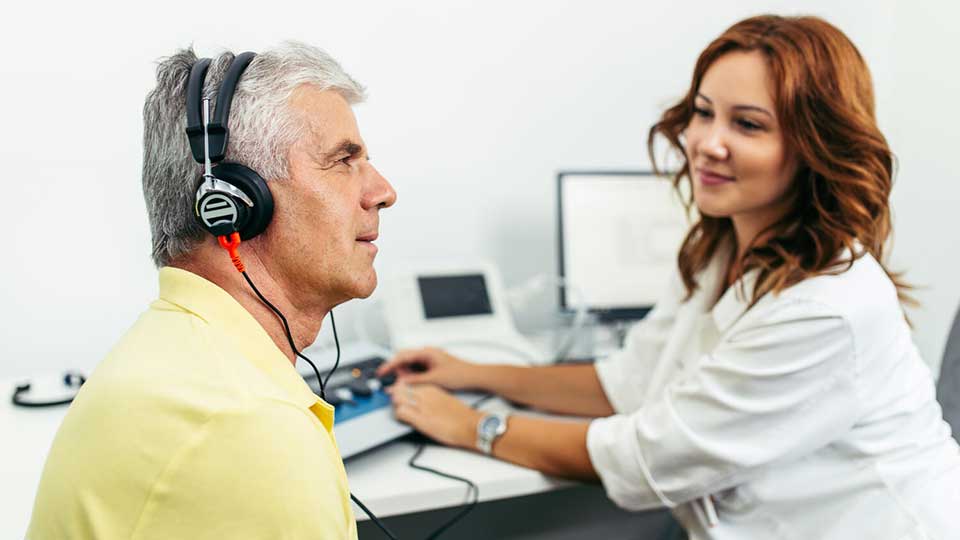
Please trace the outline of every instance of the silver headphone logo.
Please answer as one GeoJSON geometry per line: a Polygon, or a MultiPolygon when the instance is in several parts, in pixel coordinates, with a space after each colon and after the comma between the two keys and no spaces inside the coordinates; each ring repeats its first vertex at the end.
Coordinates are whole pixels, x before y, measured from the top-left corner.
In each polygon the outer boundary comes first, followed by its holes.
{"type": "Polygon", "coordinates": [[[203,123],[204,147],[204,168],[203,181],[198,188],[195,197],[195,212],[207,228],[212,228],[215,224],[228,223],[236,226],[240,218],[240,212],[236,200],[240,201],[248,207],[252,208],[254,204],[251,198],[245,193],[230,183],[217,179],[212,173],[211,162],[209,154],[209,138],[208,134],[209,114],[209,99],[203,99],[202,119],[203,123]]]}
{"type": "Polygon", "coordinates": [[[217,223],[227,222],[230,223],[236,223],[239,216],[239,212],[234,201],[225,195],[217,193],[212,193],[202,200],[200,206],[199,215],[206,226],[211,227],[217,223]]]}

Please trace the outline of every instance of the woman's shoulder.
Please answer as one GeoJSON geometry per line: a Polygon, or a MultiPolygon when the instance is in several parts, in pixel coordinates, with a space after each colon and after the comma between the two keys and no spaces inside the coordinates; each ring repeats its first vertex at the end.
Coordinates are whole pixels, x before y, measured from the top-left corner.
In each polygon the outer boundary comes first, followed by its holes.
{"type": "Polygon", "coordinates": [[[827,312],[846,320],[855,333],[864,332],[872,333],[880,329],[906,328],[904,315],[896,287],[884,269],[872,255],[865,253],[830,272],[810,277],[778,293],[771,299],[774,303],[787,302],[798,302],[817,305],[827,312]]]}
{"type": "MultiPolygon", "coordinates": [[[[833,272],[810,277],[777,293],[769,293],[738,318],[728,334],[731,340],[743,340],[745,336],[766,336],[759,339],[767,346],[803,347],[802,342],[821,351],[830,349],[830,343],[845,343],[852,347],[850,358],[875,360],[879,356],[900,358],[911,345],[910,331],[894,285],[880,264],[870,254],[864,254],[833,272]]],[[[862,367],[859,360],[851,365],[859,371],[862,367]]]]}
{"type": "Polygon", "coordinates": [[[851,302],[859,305],[868,304],[876,306],[887,304],[899,306],[896,287],[883,268],[871,254],[865,253],[849,262],[841,262],[834,268],[823,273],[808,278],[782,291],[780,295],[786,299],[815,301],[843,308],[849,306],[851,302]]]}

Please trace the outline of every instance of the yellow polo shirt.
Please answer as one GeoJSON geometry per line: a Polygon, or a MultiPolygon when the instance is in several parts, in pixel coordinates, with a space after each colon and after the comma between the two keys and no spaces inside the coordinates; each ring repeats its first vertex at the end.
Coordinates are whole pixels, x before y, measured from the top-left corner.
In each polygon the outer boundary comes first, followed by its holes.
{"type": "Polygon", "coordinates": [[[160,272],[160,295],[99,365],[72,404],[56,436],[41,479],[27,537],[31,540],[60,539],[355,539],[357,535],[345,472],[333,435],[334,409],[314,394],[256,320],[224,290],[193,273],[165,267],[160,272]]]}

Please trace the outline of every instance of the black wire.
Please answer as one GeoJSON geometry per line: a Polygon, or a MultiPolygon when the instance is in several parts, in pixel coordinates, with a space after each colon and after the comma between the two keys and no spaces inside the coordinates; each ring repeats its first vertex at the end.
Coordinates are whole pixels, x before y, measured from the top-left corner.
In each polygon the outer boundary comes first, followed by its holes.
{"type": "MultiPolygon", "coordinates": [[[[325,380],[321,377],[315,364],[298,350],[293,340],[289,325],[284,315],[262,295],[244,270],[242,274],[259,299],[271,309],[280,319],[283,325],[285,331],[285,335],[292,350],[296,356],[305,360],[313,369],[320,385],[320,392],[321,398],[325,400],[325,380]]],[[[339,347],[339,343],[337,340],[337,363],[339,363],[340,352],[339,347]]],[[[330,313],[332,318],[332,309],[330,313]]]]}
{"type": "Polygon", "coordinates": [[[388,528],[355,496],[351,493],[351,498],[367,515],[381,530],[386,535],[393,540],[399,540],[389,528],[388,528]]]}
{"type": "Polygon", "coordinates": [[[463,518],[477,506],[479,499],[479,490],[476,484],[466,478],[461,477],[425,466],[416,463],[417,458],[419,458],[425,448],[425,444],[421,443],[411,458],[409,459],[408,464],[412,468],[428,472],[450,479],[462,482],[468,485],[467,496],[474,498],[467,506],[442,525],[427,536],[425,540],[434,540],[463,518]]]}
{"type": "MultiPolygon", "coordinates": [[[[313,369],[320,385],[321,397],[326,402],[324,392],[326,383],[333,372],[338,366],[340,359],[340,347],[336,329],[335,321],[332,310],[329,312],[333,329],[337,352],[336,360],[333,368],[328,374],[326,379],[321,377],[317,368],[314,363],[297,349],[293,340],[289,325],[286,319],[282,313],[262,295],[244,270],[242,273],[247,282],[261,301],[265,304],[279,317],[282,322],[289,345],[297,357],[301,358],[308,362],[313,369]]],[[[399,540],[358,498],[351,493],[350,497],[385,534],[392,540],[399,540]]]]}
{"type": "Polygon", "coordinates": [[[25,401],[20,399],[21,390],[16,390],[12,396],[11,400],[11,404],[21,407],[39,408],[64,405],[69,404],[74,400],[74,397],[66,398],[61,400],[36,402],[34,401],[25,401]]]}
{"type": "Polygon", "coordinates": [[[333,310],[331,309],[329,313],[336,347],[337,354],[334,366],[328,373],[326,379],[321,382],[321,389],[326,387],[332,374],[337,368],[340,362],[341,353],[333,310]]]}
{"type": "MultiPolygon", "coordinates": [[[[341,352],[334,315],[332,309],[329,313],[337,352],[335,363],[325,378],[321,377],[319,371],[314,363],[297,349],[292,336],[287,319],[280,311],[261,294],[247,273],[243,270],[242,274],[260,300],[276,314],[282,322],[287,340],[292,350],[296,356],[306,361],[314,371],[320,387],[321,398],[325,400],[325,389],[331,375],[337,368],[340,362],[341,352]]],[[[413,468],[465,483],[468,487],[467,496],[474,499],[463,509],[427,536],[425,540],[434,540],[463,518],[477,506],[479,499],[479,490],[475,483],[468,479],[431,468],[416,463],[416,459],[420,456],[425,448],[425,444],[420,444],[413,456],[408,460],[408,465],[413,468]]],[[[397,536],[364,505],[356,496],[350,493],[351,500],[358,505],[386,536],[392,540],[398,540],[397,536]]]]}

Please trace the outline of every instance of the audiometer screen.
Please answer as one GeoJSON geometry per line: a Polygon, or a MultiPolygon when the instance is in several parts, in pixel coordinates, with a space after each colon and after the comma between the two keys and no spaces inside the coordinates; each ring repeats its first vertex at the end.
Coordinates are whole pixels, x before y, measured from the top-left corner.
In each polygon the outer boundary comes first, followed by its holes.
{"type": "Polygon", "coordinates": [[[426,319],[477,315],[492,314],[492,309],[483,274],[472,274],[470,275],[419,277],[418,282],[426,319]]]}

